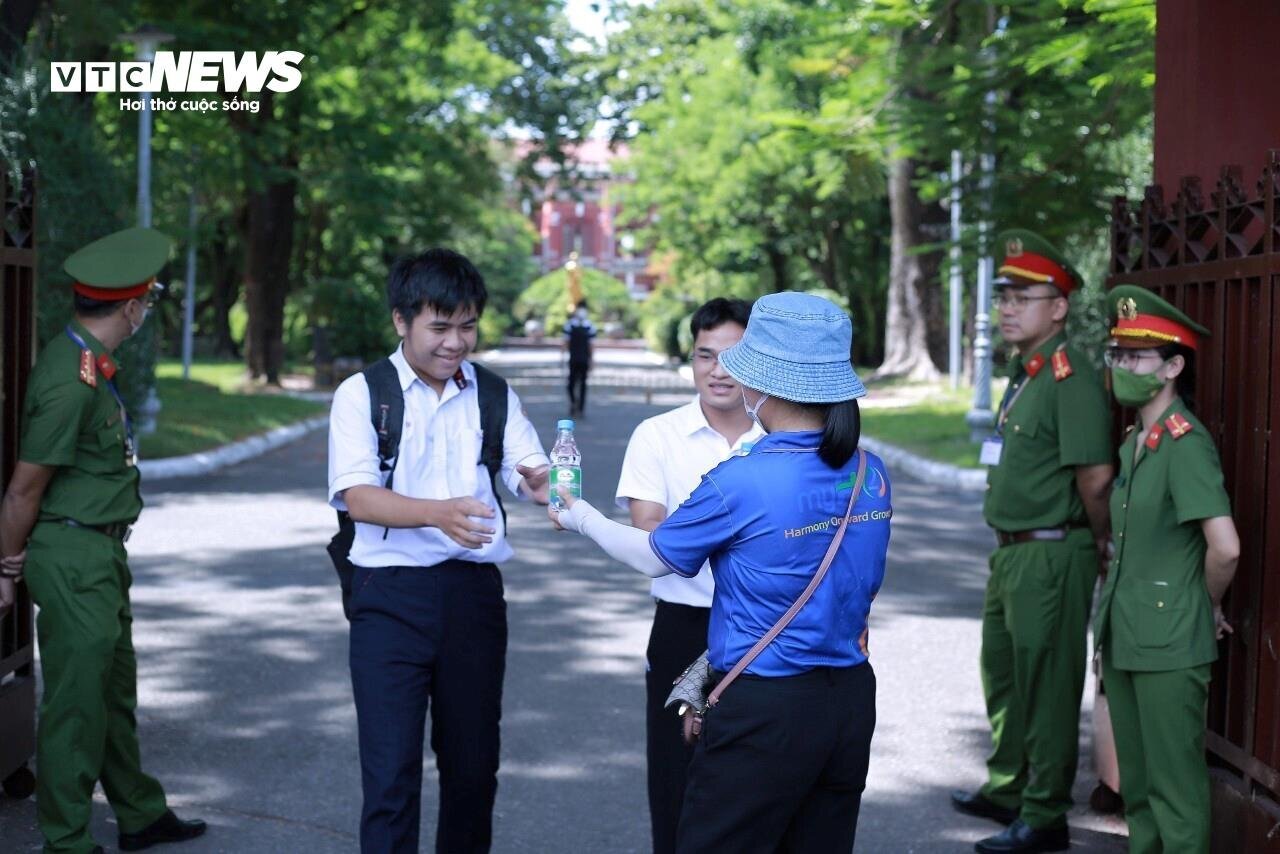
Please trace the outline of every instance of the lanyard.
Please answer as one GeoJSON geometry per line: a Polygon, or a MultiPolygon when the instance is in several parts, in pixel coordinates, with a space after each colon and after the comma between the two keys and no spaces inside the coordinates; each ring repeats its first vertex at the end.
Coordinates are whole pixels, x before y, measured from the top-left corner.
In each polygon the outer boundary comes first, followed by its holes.
{"type": "Polygon", "coordinates": [[[1002,435],[1004,426],[1008,419],[1011,409],[1023,392],[1034,378],[1024,372],[1022,379],[1016,382],[1011,382],[1006,390],[999,408],[999,412],[996,425],[996,435],[1002,435]]]}
{"type": "MultiPolygon", "coordinates": [[[[126,431],[125,452],[126,464],[135,465],[136,461],[133,427],[124,402],[113,380],[104,375],[107,385],[119,408],[120,414],[126,431]]],[[[92,352],[92,348],[69,325],[65,327],[65,334],[84,351],[92,352]]]]}

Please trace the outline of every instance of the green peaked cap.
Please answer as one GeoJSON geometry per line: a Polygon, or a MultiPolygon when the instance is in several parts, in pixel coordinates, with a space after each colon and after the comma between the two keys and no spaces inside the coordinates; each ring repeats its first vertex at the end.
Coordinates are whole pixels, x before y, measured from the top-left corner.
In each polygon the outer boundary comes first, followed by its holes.
{"type": "Polygon", "coordinates": [[[1198,337],[1211,337],[1210,331],[1165,300],[1148,289],[1133,284],[1122,284],[1107,292],[1106,303],[1112,323],[1111,335],[1118,343],[1143,344],[1149,342],[1183,344],[1195,349],[1198,337]]]}
{"type": "Polygon", "coordinates": [[[154,277],[168,260],[173,244],[168,236],[152,228],[134,227],[112,233],[83,247],[68,257],[63,266],[64,271],[77,283],[103,290],[128,290],[154,277]]]}
{"type": "Polygon", "coordinates": [[[1083,287],[1084,281],[1080,273],[1056,248],[1040,235],[1025,229],[1009,229],[998,235],[995,253],[1004,259],[998,267],[999,275],[994,284],[998,288],[1014,285],[1032,284],[1038,281],[1047,282],[1048,269],[1035,256],[1045,259],[1067,273],[1071,281],[1060,281],[1062,274],[1052,274],[1054,285],[1067,294],[1083,287]]]}

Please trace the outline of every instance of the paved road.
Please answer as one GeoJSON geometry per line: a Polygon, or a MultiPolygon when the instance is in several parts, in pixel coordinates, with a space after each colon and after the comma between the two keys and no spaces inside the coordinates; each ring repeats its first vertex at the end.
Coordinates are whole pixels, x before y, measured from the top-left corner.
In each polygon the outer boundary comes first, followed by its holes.
{"type": "MultiPolygon", "coordinates": [[[[146,488],[147,509],[131,543],[144,762],[165,784],[179,813],[206,817],[212,826],[207,838],[181,847],[185,852],[348,852],[354,850],[360,793],[353,710],[346,664],[346,628],[323,545],[334,528],[333,513],[324,505],[326,438],[320,433],[265,457],[203,478],[160,482],[146,488]]],[[[551,532],[540,507],[509,505],[517,558],[504,568],[511,626],[495,848],[499,852],[645,852],[648,844],[643,743],[643,653],[652,606],[642,577],[611,564],[582,540],[551,532]]],[[[879,721],[857,845],[860,852],[961,852],[996,827],[951,813],[945,802],[949,787],[979,783],[987,737],[977,677],[978,619],[988,543],[974,499],[899,480],[889,576],[872,615],[872,648],[879,681],[879,721]]],[[[586,496],[601,508],[610,504],[628,433],[637,420],[688,399],[677,392],[593,392],[591,412],[578,429],[587,470],[586,496]]],[[[0,851],[37,851],[32,803],[0,799],[0,851]]],[[[565,405],[557,388],[528,385],[523,399],[547,441],[565,405]]],[[[1075,817],[1077,851],[1120,851],[1123,846],[1095,830],[1117,826],[1075,817]]],[[[115,826],[100,794],[94,822],[98,840],[114,844],[115,826]]],[[[436,784],[430,769],[424,788],[424,841],[431,841],[436,784]]],[[[1082,769],[1078,797],[1086,795],[1091,775],[1082,769]]]]}

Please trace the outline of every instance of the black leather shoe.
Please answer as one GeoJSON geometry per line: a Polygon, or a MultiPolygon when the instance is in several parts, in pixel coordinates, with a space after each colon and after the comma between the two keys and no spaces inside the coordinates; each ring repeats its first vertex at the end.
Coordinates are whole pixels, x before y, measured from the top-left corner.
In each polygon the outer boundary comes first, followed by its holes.
{"type": "Polygon", "coordinates": [[[950,796],[953,808],[960,812],[973,816],[993,820],[1006,825],[1016,820],[1019,814],[1018,810],[1000,806],[989,800],[979,792],[969,792],[961,790],[954,790],[950,796]]]}
{"type": "Polygon", "coordinates": [[[119,848],[123,851],[135,851],[145,849],[157,844],[186,841],[200,836],[205,833],[207,826],[201,819],[185,821],[178,818],[171,810],[167,810],[161,817],[146,828],[136,833],[119,833],[119,848]]]}
{"type": "Polygon", "coordinates": [[[1039,829],[1032,829],[1018,818],[1001,833],[975,843],[975,851],[979,854],[1036,854],[1036,852],[1054,852],[1067,850],[1070,846],[1069,829],[1065,822],[1054,827],[1039,829]]]}

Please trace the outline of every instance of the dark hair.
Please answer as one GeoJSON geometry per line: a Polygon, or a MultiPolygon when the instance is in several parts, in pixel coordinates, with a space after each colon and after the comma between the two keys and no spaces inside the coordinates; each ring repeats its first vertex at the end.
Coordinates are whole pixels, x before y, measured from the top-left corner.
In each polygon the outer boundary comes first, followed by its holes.
{"type": "Polygon", "coordinates": [[[129,300],[101,300],[88,297],[73,291],[73,307],[75,314],[89,318],[99,318],[108,316],[125,304],[129,300]]]}
{"type": "Polygon", "coordinates": [[[580,309],[585,310],[589,309],[588,303],[586,299],[581,299],[575,306],[575,311],[580,309]]]}
{"type": "Polygon", "coordinates": [[[1181,372],[1175,380],[1175,391],[1185,402],[1189,408],[1194,408],[1194,398],[1196,383],[1195,362],[1195,351],[1185,345],[1174,343],[1168,343],[1154,349],[1166,362],[1175,356],[1182,356],[1185,364],[1181,372]]]}
{"type": "Polygon", "coordinates": [[[731,322],[745,328],[749,321],[751,304],[745,300],[733,298],[716,297],[701,305],[693,314],[690,321],[690,327],[694,340],[701,331],[713,329],[725,323],[731,322]]]}
{"type": "Polygon", "coordinates": [[[860,408],[856,399],[818,406],[823,411],[825,424],[818,455],[825,463],[833,468],[841,468],[852,458],[858,447],[860,439],[860,408]]]}
{"type": "Polygon", "coordinates": [[[398,311],[405,322],[411,322],[426,306],[444,315],[452,315],[460,309],[474,308],[478,315],[483,313],[487,299],[487,290],[482,276],[466,257],[449,249],[435,248],[415,256],[401,258],[393,264],[388,277],[387,296],[390,309],[398,311]]]}

